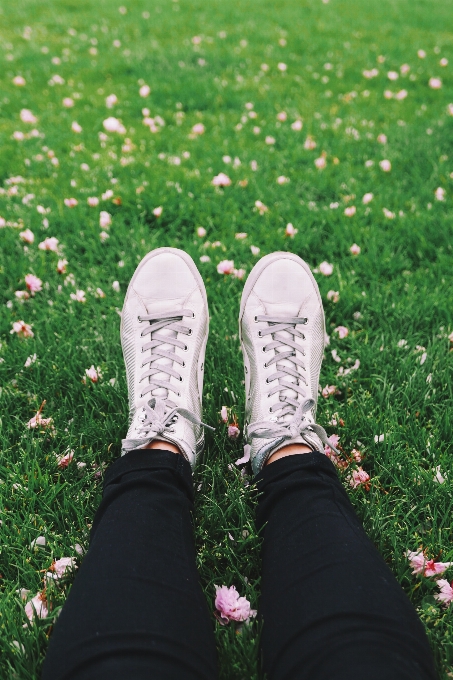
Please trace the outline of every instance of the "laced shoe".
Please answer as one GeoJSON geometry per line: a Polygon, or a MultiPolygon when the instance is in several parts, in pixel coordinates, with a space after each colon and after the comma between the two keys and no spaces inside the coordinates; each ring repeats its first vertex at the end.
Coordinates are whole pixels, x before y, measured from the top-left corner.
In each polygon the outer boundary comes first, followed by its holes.
{"type": "Polygon", "coordinates": [[[159,248],[149,253],[138,266],[130,282],[123,306],[121,326],[121,341],[126,368],[129,398],[129,430],[122,444],[123,454],[132,449],[142,448],[154,440],[163,440],[178,446],[193,468],[204,446],[203,427],[208,427],[201,422],[204,360],[208,331],[208,310],[206,292],[202,279],[192,258],[183,251],[172,248],[159,248]]]}
{"type": "Polygon", "coordinates": [[[327,439],[326,431],[315,422],[320,369],[324,350],[325,326],[322,302],[317,284],[307,264],[295,254],[278,252],[264,257],[255,265],[248,278],[242,295],[239,322],[244,363],[246,392],[245,435],[250,448],[252,467],[255,474],[259,472],[270,455],[289,443],[302,443],[322,452],[327,439]]]}

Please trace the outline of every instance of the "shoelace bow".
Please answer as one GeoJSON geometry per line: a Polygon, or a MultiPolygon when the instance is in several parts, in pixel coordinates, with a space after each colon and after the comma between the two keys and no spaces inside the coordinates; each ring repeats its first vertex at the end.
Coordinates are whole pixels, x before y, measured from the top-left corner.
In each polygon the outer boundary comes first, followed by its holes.
{"type": "Polygon", "coordinates": [[[123,449],[129,450],[150,442],[157,436],[164,434],[169,431],[180,415],[192,423],[215,430],[201,421],[197,416],[187,409],[178,406],[168,398],[170,391],[180,396],[179,389],[169,381],[173,377],[182,382],[183,378],[171,365],[175,363],[184,366],[185,362],[176,352],[176,347],[187,352],[187,345],[177,337],[178,334],[191,336],[192,332],[190,328],[181,324],[183,317],[195,317],[194,313],[187,309],[180,310],[150,315],[142,315],[138,317],[139,322],[148,322],[149,324],[141,333],[141,338],[150,335],[150,341],[142,345],[142,353],[150,351],[149,357],[142,362],[142,368],[149,363],[149,368],[140,377],[140,383],[148,377],[148,383],[141,389],[141,398],[159,388],[167,391],[167,396],[155,396],[151,394],[149,400],[143,405],[139,419],[143,426],[138,429],[139,438],[123,440],[123,449]],[[160,335],[156,332],[163,329],[176,332],[176,337],[172,337],[168,335],[160,335]],[[156,378],[157,374],[167,374],[169,379],[156,378]],[[163,349],[161,345],[172,345],[174,350],[163,349]],[[166,359],[173,363],[157,363],[159,359],[166,359]]]}
{"type": "Polygon", "coordinates": [[[268,327],[259,332],[261,337],[267,335],[271,336],[271,341],[262,349],[266,353],[275,349],[273,357],[265,363],[267,367],[275,364],[276,372],[267,378],[266,383],[278,382],[269,391],[269,396],[287,390],[291,390],[297,393],[296,397],[279,394],[279,401],[270,408],[271,414],[280,411],[278,419],[289,415],[293,416],[284,422],[260,421],[248,425],[247,434],[249,438],[273,439],[277,438],[290,439],[312,432],[318,435],[323,444],[327,445],[338,453],[337,449],[328,441],[327,432],[320,426],[307,420],[304,415],[314,407],[315,401],[311,398],[307,398],[306,391],[300,384],[301,380],[309,387],[303,375],[298,369],[306,370],[304,362],[296,356],[296,350],[304,356],[303,348],[296,342],[296,338],[305,339],[304,334],[295,327],[306,324],[308,319],[299,317],[285,317],[262,315],[257,315],[254,321],[268,323],[268,327]],[[289,361],[293,367],[281,362],[285,360],[289,361]],[[296,378],[294,382],[287,378],[296,378]]]}

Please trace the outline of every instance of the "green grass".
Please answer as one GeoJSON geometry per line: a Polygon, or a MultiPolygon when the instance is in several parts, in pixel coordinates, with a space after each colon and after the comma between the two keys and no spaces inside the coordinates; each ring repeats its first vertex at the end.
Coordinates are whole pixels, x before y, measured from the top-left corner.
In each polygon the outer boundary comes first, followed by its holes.
{"type": "MultiPolygon", "coordinates": [[[[319,400],[318,419],[349,453],[360,442],[372,488],[348,490],[364,525],[414,603],[426,627],[442,678],[453,671],[453,616],[434,599],[435,583],[412,576],[403,552],[424,545],[430,556],[452,561],[452,356],[448,336],[452,330],[453,287],[452,256],[453,120],[446,107],[453,101],[453,2],[434,3],[423,0],[329,0],[297,0],[228,2],[191,0],[128,3],[126,15],[111,0],[23,0],[0,7],[0,187],[0,215],[8,224],[0,230],[0,415],[1,419],[0,494],[0,678],[37,679],[52,624],[71,582],[48,593],[54,607],[48,618],[25,628],[24,604],[15,591],[27,587],[35,595],[53,558],[75,555],[74,544],[87,545],[89,530],[102,491],[96,472],[118,457],[127,419],[125,375],[119,342],[119,312],[129,279],[141,257],[153,248],[165,245],[186,249],[198,263],[208,291],[211,319],[204,398],[205,420],[216,425],[222,404],[233,408],[242,427],[243,375],[236,320],[243,281],[216,274],[219,260],[230,259],[249,273],[256,259],[249,246],[259,246],[261,255],[280,249],[299,253],[314,269],[325,259],[335,266],[331,277],[316,274],[324,301],[331,344],[326,353],[320,382],[338,387],[339,395],[319,400]],[[29,272],[43,280],[43,290],[27,301],[15,298],[29,272]],[[45,399],[44,416],[53,418],[55,431],[28,430],[26,424],[45,399]],[[128,133],[98,138],[108,115],[120,118],[128,133]],[[10,333],[12,323],[22,319],[33,326],[34,338],[22,339],[10,333]],[[166,122],[155,135],[142,122],[143,107],[166,122]],[[111,212],[110,239],[100,243],[99,210],[111,212]],[[98,207],[87,207],[87,196],[100,196],[110,188],[121,205],[102,199],[98,207]],[[102,381],[83,385],[84,371],[93,364],[102,368],[102,381]],[[60,254],[40,250],[37,244],[50,235],[58,238],[60,254]],[[210,182],[221,171],[231,176],[232,186],[216,190],[210,182]],[[74,460],[65,471],[58,468],[55,457],[73,449],[74,460]],[[385,74],[407,63],[411,71],[392,83],[385,74]],[[34,243],[25,247],[18,234],[28,227],[36,234],[34,243]],[[30,109],[38,120],[34,126],[20,121],[20,109],[30,109]],[[358,358],[361,367],[345,377],[337,375],[340,366],[349,367],[358,358]],[[384,90],[409,92],[405,100],[385,99],[384,90]],[[340,324],[349,327],[349,337],[340,341],[333,329],[340,324]],[[46,548],[29,549],[38,534],[47,537],[46,548]],[[69,299],[76,288],[86,291],[85,304],[69,299]],[[441,77],[444,85],[438,91],[427,86],[430,77],[441,77]],[[206,132],[191,140],[192,125],[202,122],[206,132]],[[313,161],[325,151],[327,168],[318,171],[313,161]],[[284,236],[288,221],[299,231],[293,240],[284,236]],[[367,81],[361,71],[377,67],[380,75],[367,81]],[[104,98],[114,92],[119,103],[107,110],[104,98]],[[55,270],[59,258],[68,259],[66,275],[55,270]],[[345,423],[337,429],[328,424],[335,412],[345,423]],[[144,82],[153,90],[145,100],[137,92],[144,82]],[[253,208],[257,199],[269,206],[264,216],[253,208]],[[447,480],[441,485],[433,481],[437,465],[447,480]],[[303,148],[308,134],[318,143],[315,150],[303,148]],[[340,292],[337,304],[326,300],[329,289],[340,292]],[[434,200],[437,187],[446,189],[446,201],[434,200]],[[383,172],[377,163],[391,160],[392,172],[383,172]],[[237,168],[221,159],[226,155],[241,160],[237,168]],[[348,249],[356,241],[362,253],[354,258],[348,249]],[[77,197],[78,206],[68,209],[63,199],[77,197]],[[290,128],[296,118],[304,119],[301,132],[290,128]],[[18,74],[27,80],[22,88],[11,83],[18,74]],[[347,205],[357,206],[353,218],[343,215],[347,205]],[[372,191],[374,200],[363,206],[362,195],[372,191]],[[73,108],[62,107],[63,97],[73,97],[73,108]],[[25,360],[36,352],[37,361],[25,369],[25,360]],[[74,120],[84,129],[79,135],[70,129],[74,120]],[[14,131],[26,132],[27,139],[13,140],[14,131]],[[257,118],[250,119],[246,103],[252,103],[257,118]],[[14,186],[7,179],[20,175],[25,180],[14,186]],[[207,228],[206,239],[197,237],[198,226],[207,228]],[[342,364],[333,361],[330,350],[337,349],[342,364]],[[47,84],[56,73],[65,84],[47,84]],[[282,174],[291,180],[282,186],[275,181],[282,174]],[[157,205],[164,207],[160,219],[152,214],[157,205]],[[247,232],[246,240],[235,240],[235,232],[247,232]],[[387,144],[377,143],[378,134],[387,134],[387,144]],[[286,122],[276,121],[280,111],[288,113],[286,122]],[[44,216],[37,211],[38,204],[51,211],[44,216]],[[394,220],[384,216],[383,208],[395,213],[394,220]],[[99,286],[106,298],[95,297],[99,286]]],[[[199,571],[212,609],[215,584],[233,584],[256,605],[259,597],[259,539],[253,526],[253,491],[232,463],[242,454],[242,441],[230,442],[222,425],[209,439],[205,464],[198,472],[197,535],[199,571]]],[[[216,627],[222,679],[258,678],[258,631],[255,624],[238,635],[232,627],[216,627]]]]}

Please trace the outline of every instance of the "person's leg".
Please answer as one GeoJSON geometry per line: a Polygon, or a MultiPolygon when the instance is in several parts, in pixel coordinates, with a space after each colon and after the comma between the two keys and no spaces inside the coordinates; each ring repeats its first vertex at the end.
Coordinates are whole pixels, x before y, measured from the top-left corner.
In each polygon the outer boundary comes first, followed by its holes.
{"type": "Polygon", "coordinates": [[[320,369],[323,355],[325,327],[321,296],[309,266],[296,255],[289,253],[274,253],[261,258],[248,277],[241,300],[240,325],[245,368],[246,400],[246,437],[250,447],[250,459],[262,494],[258,508],[258,525],[264,528],[262,599],[260,610],[263,620],[263,661],[269,680],[424,680],[435,678],[431,653],[422,626],[404,593],[361,527],[331,462],[321,452],[328,435],[315,421],[320,369]]]}
{"type": "Polygon", "coordinates": [[[214,680],[217,676],[213,626],[197,575],[191,516],[193,496],[191,467],[183,456],[167,451],[138,450],[130,452],[111,465],[106,474],[103,499],[94,522],[90,547],[52,634],[42,676],[43,680],[175,680],[214,680]]]}
{"type": "Polygon", "coordinates": [[[204,443],[201,414],[204,359],[209,319],[205,287],[194,262],[185,252],[171,248],[160,248],[149,253],[138,266],[128,288],[122,312],[121,337],[128,385],[130,416],[129,429],[122,443],[123,456],[107,470],[103,501],[95,519],[90,548],[55,627],[44,669],[43,680],[196,680],[213,680],[216,676],[216,657],[212,625],[198,579],[191,522],[192,494],[191,466],[195,467],[204,443]]]}
{"type": "Polygon", "coordinates": [[[262,595],[259,612],[263,620],[262,647],[264,669],[269,680],[432,680],[437,677],[430,648],[424,630],[413,607],[388,567],[365,533],[341,484],[334,466],[324,454],[314,452],[301,455],[292,455],[266,465],[257,477],[258,488],[261,492],[257,517],[258,526],[263,528],[262,577],[262,595]]]}

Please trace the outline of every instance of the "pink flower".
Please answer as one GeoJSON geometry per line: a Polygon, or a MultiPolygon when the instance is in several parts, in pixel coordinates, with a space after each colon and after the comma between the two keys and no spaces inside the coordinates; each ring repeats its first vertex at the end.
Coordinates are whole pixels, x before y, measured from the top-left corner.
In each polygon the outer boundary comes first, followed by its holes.
{"type": "Polygon", "coordinates": [[[440,593],[434,595],[434,598],[441,602],[447,607],[453,600],[453,589],[450,583],[445,579],[440,579],[436,582],[440,589],[440,593]]]}
{"type": "Polygon", "coordinates": [[[327,299],[332,301],[333,303],[337,303],[339,300],[340,296],[338,291],[329,290],[327,294],[327,299]]]}
{"type": "Polygon", "coordinates": [[[413,570],[412,574],[416,575],[421,574],[426,577],[434,576],[442,573],[452,565],[452,562],[443,563],[441,562],[437,562],[433,559],[427,560],[424,551],[408,551],[405,555],[408,559],[413,570]]]}
{"type": "Polygon", "coordinates": [[[65,108],[72,108],[74,105],[74,101],[71,97],[67,97],[63,99],[62,103],[65,108]]]}
{"type": "Polygon", "coordinates": [[[445,201],[445,189],[441,187],[438,187],[435,192],[435,196],[436,200],[441,201],[445,201]]]}
{"type": "Polygon", "coordinates": [[[330,276],[333,272],[333,265],[325,261],[323,261],[319,266],[319,272],[325,276],[330,276]]]}
{"type": "Polygon", "coordinates": [[[14,85],[21,87],[26,85],[26,81],[24,77],[19,75],[17,76],[15,76],[12,81],[14,85]]]}
{"type": "Polygon", "coordinates": [[[278,70],[282,71],[280,72],[285,72],[287,69],[287,65],[283,62],[279,62],[277,65],[278,70]]]}
{"type": "Polygon", "coordinates": [[[388,160],[385,159],[379,162],[380,169],[381,168],[384,172],[388,172],[391,171],[391,162],[388,160]]]}
{"type": "Polygon", "coordinates": [[[356,213],[356,207],[354,206],[349,206],[345,208],[344,213],[346,216],[351,217],[355,215],[356,213]]]}
{"type": "Polygon", "coordinates": [[[337,387],[334,385],[327,386],[323,388],[321,393],[324,398],[328,398],[330,396],[335,395],[337,391],[337,387]]]}
{"type": "Polygon", "coordinates": [[[234,269],[232,273],[232,275],[233,277],[238,279],[241,280],[245,277],[246,271],[245,269],[241,268],[239,269],[234,269]]]}
{"type": "Polygon", "coordinates": [[[57,466],[62,469],[64,469],[68,467],[68,465],[72,462],[74,455],[74,451],[70,451],[66,454],[61,456],[57,456],[57,466]]]}
{"type": "Polygon", "coordinates": [[[78,122],[74,121],[73,121],[71,126],[71,130],[74,132],[78,134],[82,132],[82,128],[78,122]]]}
{"type": "Polygon", "coordinates": [[[37,119],[30,110],[26,109],[22,109],[20,113],[20,118],[22,122],[30,124],[35,124],[37,123],[37,119]]]}
{"type": "Polygon", "coordinates": [[[393,81],[397,80],[399,76],[398,72],[394,71],[389,71],[387,74],[388,79],[392,81],[393,81]]]}
{"type": "Polygon", "coordinates": [[[64,201],[64,203],[67,207],[72,208],[78,205],[78,200],[75,198],[65,198],[64,201]]]}
{"type": "Polygon", "coordinates": [[[291,125],[292,130],[297,131],[298,131],[302,130],[303,126],[303,121],[299,119],[297,120],[295,120],[291,125]]]}
{"type": "Polygon", "coordinates": [[[231,621],[247,621],[250,617],[255,617],[257,612],[250,608],[250,602],[244,597],[240,597],[234,585],[229,588],[224,584],[222,587],[215,586],[216,590],[215,605],[218,614],[217,618],[222,625],[226,625],[231,621]]]}
{"type": "Polygon", "coordinates": [[[453,104],[449,103],[451,104],[448,104],[447,110],[449,115],[453,116],[453,104]]]}
{"type": "Polygon", "coordinates": [[[122,123],[118,119],[114,117],[109,117],[103,121],[103,126],[106,131],[111,132],[116,132],[120,134],[126,134],[126,129],[122,123]]]}
{"type": "Polygon", "coordinates": [[[315,159],[314,163],[316,168],[319,169],[323,169],[325,168],[327,164],[325,156],[321,155],[319,158],[315,159]]]}
{"type": "Polygon", "coordinates": [[[162,215],[163,209],[163,207],[161,206],[154,208],[152,212],[155,217],[158,218],[162,215]]]}
{"type": "Polygon", "coordinates": [[[225,174],[221,172],[221,173],[214,177],[212,181],[212,185],[221,187],[225,187],[231,185],[231,179],[225,174]]]}
{"type": "Polygon", "coordinates": [[[286,226],[285,231],[285,236],[292,238],[298,233],[298,230],[294,227],[292,223],[288,223],[286,226]]]}
{"type": "Polygon", "coordinates": [[[255,208],[259,211],[260,215],[262,215],[268,211],[268,208],[262,201],[258,200],[256,201],[255,202],[255,208]]]}
{"type": "Polygon", "coordinates": [[[46,597],[45,592],[38,592],[27,604],[25,607],[25,613],[30,622],[32,622],[35,615],[39,618],[43,619],[47,617],[48,613],[48,606],[46,597]]]}
{"type": "Polygon", "coordinates": [[[220,414],[221,418],[224,423],[227,423],[228,421],[228,411],[226,406],[222,406],[220,414]]]}
{"type": "Polygon", "coordinates": [[[347,337],[349,333],[349,331],[347,327],[341,326],[339,326],[334,329],[338,334],[340,339],[343,339],[347,337]]]}
{"type": "Polygon", "coordinates": [[[192,133],[195,135],[200,135],[204,134],[205,130],[205,126],[201,123],[196,123],[192,128],[192,133]]]}
{"type": "Polygon", "coordinates": [[[277,120],[281,121],[279,122],[284,122],[287,120],[287,116],[286,112],[282,111],[283,112],[279,112],[276,117],[277,117],[277,120]]]}
{"type": "Polygon", "coordinates": [[[22,320],[12,323],[12,329],[9,333],[15,333],[21,337],[27,338],[30,337],[34,337],[34,333],[33,333],[31,325],[27,324],[22,320]]]}
{"type": "Polygon", "coordinates": [[[69,262],[65,259],[59,259],[57,265],[57,272],[61,274],[65,273],[66,271],[66,266],[68,263],[69,262]]]}
{"type": "MultiPolygon", "coordinates": [[[[329,437],[328,436],[328,441],[333,447],[337,448],[341,436],[334,434],[329,437]]],[[[329,456],[335,452],[332,449],[330,445],[326,445],[325,444],[324,449],[325,454],[329,456]]]]}
{"type": "Polygon", "coordinates": [[[274,137],[268,135],[268,136],[265,137],[265,143],[269,145],[271,145],[275,144],[276,141],[274,137]]]}
{"type": "Polygon", "coordinates": [[[304,145],[304,149],[308,150],[312,150],[316,148],[316,143],[312,137],[311,135],[308,135],[305,141],[304,145]]]}
{"type": "Polygon", "coordinates": [[[442,86],[442,81],[440,78],[432,77],[429,81],[429,87],[433,89],[440,89],[442,86]]]}
{"type": "Polygon", "coordinates": [[[86,377],[87,377],[94,383],[98,382],[100,375],[99,368],[97,371],[93,364],[90,368],[85,370],[86,377]]]}
{"type": "Polygon", "coordinates": [[[350,247],[350,251],[352,255],[359,255],[361,251],[361,248],[355,243],[350,247]]]}
{"type": "Polygon", "coordinates": [[[19,233],[19,238],[20,236],[21,240],[27,243],[33,243],[35,238],[33,233],[30,229],[26,229],[25,231],[19,233]]]}
{"type": "Polygon", "coordinates": [[[234,424],[228,426],[228,436],[232,439],[236,439],[239,437],[240,433],[240,429],[234,424]]]}
{"type": "Polygon", "coordinates": [[[110,236],[107,232],[103,231],[101,231],[99,235],[100,237],[101,242],[104,243],[110,236]]]}
{"type": "Polygon", "coordinates": [[[421,59],[424,59],[426,56],[426,54],[425,50],[421,49],[420,48],[417,52],[417,56],[421,59]]]}
{"type": "Polygon", "coordinates": [[[38,248],[45,251],[51,251],[56,252],[57,250],[58,244],[59,242],[57,238],[53,237],[47,237],[45,240],[38,245],[38,248]]]}
{"type": "Polygon", "coordinates": [[[201,227],[197,227],[196,233],[199,238],[203,238],[206,236],[207,232],[205,228],[200,226],[201,227]]]}
{"type": "Polygon", "coordinates": [[[233,273],[234,267],[234,261],[226,260],[222,260],[217,266],[217,271],[219,274],[223,274],[228,275],[233,273]]]}
{"type": "Polygon", "coordinates": [[[29,291],[33,294],[42,290],[42,281],[37,277],[32,274],[27,274],[25,277],[25,282],[27,287],[29,291]]]}
{"type": "Polygon", "coordinates": [[[30,295],[29,294],[27,291],[19,290],[14,292],[17,299],[29,299],[30,295]]]}
{"type": "Polygon", "coordinates": [[[75,558],[63,557],[58,560],[54,561],[46,575],[48,580],[56,580],[60,579],[65,576],[68,571],[71,571],[77,568],[75,558]]]}
{"type": "Polygon", "coordinates": [[[279,185],[282,185],[287,183],[291,180],[289,178],[283,175],[280,176],[276,178],[278,179],[276,180],[279,185]]]}
{"type": "Polygon", "coordinates": [[[354,459],[356,463],[360,463],[362,460],[362,455],[360,451],[356,449],[354,449],[351,451],[351,455],[354,459]]]}
{"type": "Polygon", "coordinates": [[[88,197],[87,200],[87,204],[91,207],[96,207],[99,203],[99,199],[96,197],[88,197]]]}
{"type": "Polygon", "coordinates": [[[82,303],[86,302],[85,292],[82,290],[76,290],[76,293],[72,293],[70,294],[70,298],[75,301],[82,303]]]}
{"type": "Polygon", "coordinates": [[[349,481],[350,486],[354,489],[361,485],[366,486],[370,479],[370,476],[360,467],[356,468],[358,469],[352,471],[349,481]]]}
{"type": "Polygon", "coordinates": [[[38,411],[35,416],[30,419],[27,424],[27,429],[35,429],[39,427],[45,428],[47,427],[51,427],[53,422],[53,418],[43,418],[41,414],[45,403],[44,401],[43,403],[38,411]]]}
{"type": "Polygon", "coordinates": [[[100,227],[104,229],[110,227],[112,223],[112,218],[111,214],[106,211],[101,211],[100,214],[99,221],[100,227]]]}
{"type": "Polygon", "coordinates": [[[383,144],[383,145],[387,144],[387,136],[384,134],[382,133],[378,135],[377,139],[378,143],[383,144]]]}
{"type": "Polygon", "coordinates": [[[143,98],[144,98],[148,97],[151,92],[151,90],[150,86],[145,84],[146,85],[142,85],[139,90],[139,95],[143,98]]]}

